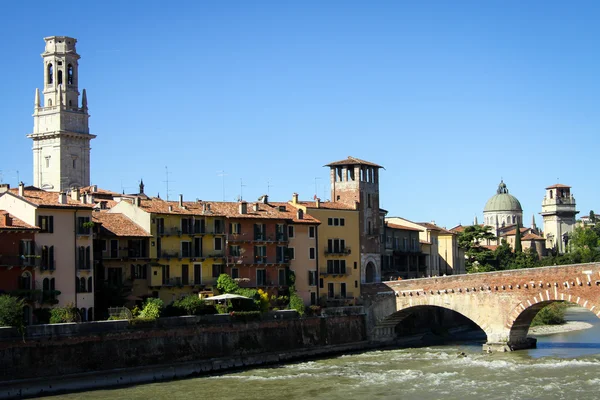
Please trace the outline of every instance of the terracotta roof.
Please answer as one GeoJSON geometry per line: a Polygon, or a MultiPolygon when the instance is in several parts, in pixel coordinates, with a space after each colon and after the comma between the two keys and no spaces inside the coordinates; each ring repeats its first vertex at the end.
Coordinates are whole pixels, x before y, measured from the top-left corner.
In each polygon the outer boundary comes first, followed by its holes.
{"type": "Polygon", "coordinates": [[[525,235],[521,238],[522,242],[524,240],[545,240],[544,238],[538,235],[530,233],[529,233],[525,235]]]}
{"type": "Polygon", "coordinates": [[[101,233],[111,235],[125,237],[151,237],[151,235],[126,216],[118,213],[98,212],[93,213],[93,222],[101,224],[101,233]]]}
{"type": "Polygon", "coordinates": [[[295,223],[306,224],[320,224],[321,221],[310,215],[304,212],[303,219],[297,219],[297,211],[298,209],[288,203],[284,202],[276,202],[267,204],[272,205],[278,208],[282,207],[286,207],[286,211],[279,211],[284,212],[288,214],[288,219],[295,223]]]}
{"type": "Polygon", "coordinates": [[[383,168],[383,167],[377,164],[363,160],[350,156],[349,155],[347,159],[334,162],[324,165],[331,167],[331,166],[352,165],[363,165],[370,166],[378,168],[383,168]]]}
{"type": "Polygon", "coordinates": [[[0,230],[39,230],[39,228],[35,226],[30,225],[19,219],[13,216],[6,211],[0,209],[0,230]],[[5,224],[5,216],[8,216],[11,220],[10,226],[5,224]]]}
{"type": "Polygon", "coordinates": [[[93,186],[86,186],[79,189],[83,193],[91,193],[96,195],[111,196],[122,196],[122,194],[105,189],[100,188],[95,185],[91,185],[93,186]]]}
{"type": "MultiPolygon", "coordinates": [[[[505,232],[500,236],[509,236],[516,235],[516,228],[509,231],[505,232]]],[[[521,228],[520,229],[521,234],[522,233],[527,231],[531,228],[527,228],[523,227],[521,228]]]]}
{"type": "Polygon", "coordinates": [[[486,248],[493,251],[497,248],[498,248],[498,245],[481,245],[481,247],[486,248]]]}
{"type": "Polygon", "coordinates": [[[438,226],[432,223],[422,222],[417,223],[429,229],[434,230],[440,231],[444,233],[451,234],[456,234],[453,232],[444,228],[438,226]]]}
{"type": "MultiPolygon", "coordinates": [[[[32,186],[24,187],[24,195],[22,198],[39,207],[83,208],[90,209],[94,208],[94,204],[82,204],[81,201],[72,200],[69,192],[66,196],[67,203],[59,203],[59,198],[60,192],[52,192],[43,190],[32,186]]],[[[7,192],[20,198],[18,188],[13,188],[7,192]]]]}
{"type": "Polygon", "coordinates": [[[459,233],[463,232],[466,227],[459,224],[459,225],[456,226],[450,229],[450,231],[455,233],[459,233]]]}
{"type": "Polygon", "coordinates": [[[386,222],[386,226],[392,229],[407,230],[412,231],[416,231],[420,232],[423,230],[416,228],[414,228],[410,227],[386,222]]]}
{"type": "MultiPolygon", "coordinates": [[[[341,202],[321,201],[318,208],[322,209],[343,210],[355,210],[354,207],[341,202]]],[[[300,201],[297,203],[308,208],[312,208],[316,209],[316,202],[312,201],[300,201]]]]}
{"type": "Polygon", "coordinates": [[[554,185],[551,186],[545,188],[547,189],[560,188],[571,188],[571,187],[566,185],[560,184],[556,184],[554,185]]]}

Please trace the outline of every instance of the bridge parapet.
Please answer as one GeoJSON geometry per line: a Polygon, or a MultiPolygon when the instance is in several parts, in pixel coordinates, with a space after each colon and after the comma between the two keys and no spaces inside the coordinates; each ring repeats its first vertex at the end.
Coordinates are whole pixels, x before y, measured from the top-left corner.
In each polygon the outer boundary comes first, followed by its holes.
{"type": "Polygon", "coordinates": [[[394,332],[392,328],[399,323],[417,307],[432,306],[450,309],[463,315],[475,322],[486,332],[489,341],[484,348],[496,350],[501,349],[508,350],[529,347],[535,344],[526,337],[530,323],[540,309],[554,301],[568,301],[586,308],[600,317],[600,263],[590,263],[495,272],[393,281],[363,285],[362,293],[368,306],[367,317],[372,327],[372,336],[380,339],[393,337],[394,332]]]}

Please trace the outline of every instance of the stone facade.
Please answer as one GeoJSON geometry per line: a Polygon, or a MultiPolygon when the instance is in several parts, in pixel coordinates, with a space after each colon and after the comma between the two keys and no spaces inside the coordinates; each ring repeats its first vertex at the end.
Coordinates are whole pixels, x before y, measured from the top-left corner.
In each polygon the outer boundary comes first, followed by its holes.
{"type": "Polygon", "coordinates": [[[574,197],[570,191],[570,187],[565,185],[557,184],[546,188],[546,194],[542,203],[542,212],[544,227],[544,232],[546,240],[546,247],[549,249],[555,249],[560,253],[565,253],[568,243],[568,235],[573,232],[576,222],[576,202],[574,197]]]}
{"type": "Polygon", "coordinates": [[[79,103],[78,76],[78,61],[80,57],[76,51],[76,39],[63,36],[45,37],[46,45],[45,50],[42,54],[44,73],[43,99],[40,98],[39,89],[36,89],[34,104],[34,122],[33,133],[27,136],[33,140],[33,154],[34,186],[47,190],[63,191],[72,187],[82,187],[90,184],[90,141],[96,136],[89,133],[88,119],[89,118],[86,93],[84,88],[81,105],[79,103]]]}

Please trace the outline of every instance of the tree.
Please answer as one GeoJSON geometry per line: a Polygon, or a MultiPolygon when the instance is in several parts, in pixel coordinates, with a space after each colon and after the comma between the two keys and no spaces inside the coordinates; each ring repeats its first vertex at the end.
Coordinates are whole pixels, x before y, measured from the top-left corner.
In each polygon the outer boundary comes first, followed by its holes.
{"type": "Polygon", "coordinates": [[[589,219],[592,224],[595,224],[596,223],[596,219],[595,214],[593,210],[590,210],[589,215],[589,219]]]}
{"type": "Polygon", "coordinates": [[[510,269],[511,264],[514,264],[515,259],[515,255],[512,250],[512,249],[505,239],[502,239],[501,244],[494,250],[493,254],[496,261],[496,270],[503,270],[510,269]]]}
{"type": "Polygon", "coordinates": [[[514,250],[515,254],[523,253],[522,252],[521,233],[520,229],[520,225],[517,221],[515,236],[515,245],[514,250]]]}
{"type": "Polygon", "coordinates": [[[240,288],[238,284],[227,274],[220,274],[217,280],[217,289],[222,293],[237,293],[240,288]]]}
{"type": "Polygon", "coordinates": [[[0,327],[9,326],[15,327],[22,331],[24,330],[24,324],[23,309],[25,305],[24,300],[19,298],[7,295],[0,295],[0,327]]]}
{"type": "Polygon", "coordinates": [[[467,226],[458,236],[458,243],[459,247],[465,250],[466,264],[466,268],[468,273],[493,271],[495,268],[491,264],[494,259],[494,254],[490,249],[480,244],[483,243],[487,240],[495,239],[495,237],[490,231],[491,227],[487,226],[474,225],[472,226],[467,226]]]}

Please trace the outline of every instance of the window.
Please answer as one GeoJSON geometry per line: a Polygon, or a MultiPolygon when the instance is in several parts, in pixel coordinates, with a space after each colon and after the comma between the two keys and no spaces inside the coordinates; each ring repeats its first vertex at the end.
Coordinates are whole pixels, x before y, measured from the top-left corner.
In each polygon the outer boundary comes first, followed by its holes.
{"type": "Polygon", "coordinates": [[[327,253],[332,254],[343,254],[347,252],[344,239],[328,239],[328,242],[327,253]]]}
{"type": "Polygon", "coordinates": [[[412,238],[412,250],[415,251],[417,250],[417,243],[416,238],[412,238]]]}
{"type": "Polygon", "coordinates": [[[238,257],[241,255],[240,246],[238,245],[230,245],[229,248],[230,256],[237,257],[238,257]]]}
{"type": "Polygon", "coordinates": [[[368,235],[372,235],[372,225],[371,221],[368,221],[368,235]]]}
{"type": "Polygon", "coordinates": [[[256,272],[256,281],[257,286],[265,286],[267,282],[266,277],[266,270],[264,269],[257,269],[256,272]]]}
{"type": "Polygon", "coordinates": [[[278,282],[279,286],[283,286],[287,285],[286,272],[286,270],[284,269],[278,269],[278,282]]]}
{"type": "Polygon", "coordinates": [[[50,156],[46,156],[48,157],[45,157],[45,164],[46,168],[49,168],[50,166],[50,156]]]}
{"type": "Polygon", "coordinates": [[[62,70],[59,69],[58,72],[58,83],[59,85],[63,84],[63,74],[62,70]]]}
{"type": "Polygon", "coordinates": [[[170,277],[170,266],[168,265],[163,265],[162,268],[162,284],[164,285],[169,283],[170,277]]]}
{"type": "Polygon", "coordinates": [[[88,235],[92,232],[89,226],[90,224],[90,217],[77,217],[77,234],[80,235],[88,235]]]}
{"type": "Polygon", "coordinates": [[[189,283],[189,265],[185,264],[184,263],[181,267],[182,273],[181,278],[183,286],[184,285],[188,285],[189,283]]]}
{"type": "Polygon", "coordinates": [[[54,64],[50,63],[47,68],[47,83],[48,85],[53,84],[53,74],[54,76],[53,69],[53,65],[54,64]]]}
{"type": "Polygon", "coordinates": [[[359,281],[355,280],[355,288],[358,288],[358,282],[359,281]]]}
{"type": "Polygon", "coordinates": [[[288,238],[294,238],[295,236],[295,232],[294,228],[296,228],[292,225],[288,225],[288,238]]]}
{"type": "Polygon", "coordinates": [[[24,271],[20,277],[19,282],[19,289],[22,290],[31,290],[32,288],[32,274],[28,271],[24,271]]]}
{"type": "Polygon", "coordinates": [[[86,322],[87,320],[87,312],[86,308],[81,308],[80,311],[81,320],[82,322],[86,322]]]}
{"type": "Polygon", "coordinates": [[[328,260],[327,263],[327,273],[330,274],[345,274],[346,272],[346,261],[344,260],[328,260]]]}
{"type": "Polygon", "coordinates": [[[322,278],[320,278],[319,281],[319,288],[321,288],[321,290],[324,286],[323,287],[324,283],[322,278]]]}
{"type": "Polygon", "coordinates": [[[205,233],[205,220],[203,219],[195,219],[194,222],[194,233],[201,234],[205,233]]]}
{"type": "Polygon", "coordinates": [[[222,238],[220,237],[215,237],[214,240],[214,250],[217,251],[221,251],[222,249],[222,238]]]}
{"type": "Polygon", "coordinates": [[[264,246],[254,246],[254,255],[255,263],[267,263],[266,246],[262,245],[264,246]]]}
{"type": "Polygon", "coordinates": [[[346,287],[346,283],[340,283],[340,297],[345,298],[347,297],[346,287]]]}
{"type": "Polygon", "coordinates": [[[239,277],[239,268],[234,268],[236,267],[232,268],[231,269],[231,278],[234,279],[238,279],[239,277]]]}
{"type": "Polygon", "coordinates": [[[41,256],[42,270],[54,270],[54,246],[42,246],[41,256]]]}
{"type": "Polygon", "coordinates": [[[181,257],[184,258],[188,258],[192,256],[192,245],[191,241],[181,241],[181,257]]]}
{"type": "Polygon", "coordinates": [[[212,277],[214,278],[218,278],[221,274],[225,273],[224,270],[224,266],[220,264],[213,264],[212,267],[212,277]]]}
{"type": "Polygon", "coordinates": [[[214,221],[214,233],[223,233],[223,221],[218,219],[214,221]]]}
{"type": "Polygon", "coordinates": [[[93,279],[94,278],[90,277],[88,279],[88,292],[93,292],[93,279]]]}
{"type": "Polygon", "coordinates": [[[200,237],[198,238],[194,238],[194,244],[193,251],[194,257],[202,257],[202,238],[200,237]]]}
{"type": "Polygon", "coordinates": [[[308,271],[308,278],[309,286],[316,286],[317,280],[317,271],[313,270],[314,271],[308,271]]]}
{"type": "Polygon", "coordinates": [[[72,160],[72,166],[74,170],[76,167],[76,160],[74,157],[72,160]]]}
{"type": "Polygon", "coordinates": [[[70,85],[74,84],[73,83],[73,68],[71,64],[68,64],[67,73],[67,83],[70,85]]]}
{"type": "Polygon", "coordinates": [[[110,253],[109,258],[118,258],[118,249],[119,251],[118,240],[116,239],[111,239],[110,244],[110,253]]]}
{"type": "Polygon", "coordinates": [[[328,296],[329,298],[333,298],[334,296],[334,283],[330,282],[329,284],[328,282],[328,296]]]}
{"type": "Polygon", "coordinates": [[[121,285],[122,283],[122,279],[123,275],[122,272],[122,268],[118,267],[120,268],[108,268],[108,281],[113,284],[117,285],[121,285]]]}
{"type": "Polygon", "coordinates": [[[309,248],[309,259],[314,260],[316,257],[316,249],[314,248],[309,248]]]}
{"type": "Polygon", "coordinates": [[[146,265],[136,264],[138,265],[131,264],[131,279],[146,279],[147,277],[147,270],[146,265]]]}
{"type": "Polygon", "coordinates": [[[128,256],[132,258],[143,258],[148,257],[147,245],[147,241],[143,239],[132,239],[128,241],[128,256]]]}
{"type": "Polygon", "coordinates": [[[367,194],[367,207],[370,208],[372,207],[371,196],[371,194],[367,194]]]}
{"type": "Polygon", "coordinates": [[[105,239],[101,239],[99,242],[99,245],[100,251],[105,252],[107,251],[107,241],[105,239]]]}
{"type": "Polygon", "coordinates": [[[295,249],[293,247],[289,247],[287,250],[287,255],[290,261],[295,259],[295,249]]]}
{"type": "Polygon", "coordinates": [[[328,225],[331,226],[344,226],[345,224],[345,219],[343,218],[328,218],[328,225]]]}
{"type": "Polygon", "coordinates": [[[257,240],[266,240],[266,225],[264,224],[254,224],[254,239],[257,240]]]}
{"type": "Polygon", "coordinates": [[[194,284],[201,284],[202,282],[202,271],[201,264],[194,264],[194,284]]]}
{"type": "Polygon", "coordinates": [[[193,232],[193,219],[191,218],[182,218],[181,221],[181,230],[182,234],[189,234],[193,232]]]}
{"type": "Polygon", "coordinates": [[[229,230],[231,234],[241,234],[241,223],[230,223],[229,226],[229,230]]]}
{"type": "Polygon", "coordinates": [[[286,238],[285,231],[286,233],[285,225],[283,224],[277,224],[276,227],[276,240],[278,241],[282,241],[286,240],[286,238]]]}
{"type": "Polygon", "coordinates": [[[309,229],[309,238],[315,238],[316,234],[316,228],[314,226],[310,226],[309,229]]]}
{"type": "Polygon", "coordinates": [[[53,233],[53,216],[38,216],[38,224],[40,228],[40,233],[53,233]]]}
{"type": "Polygon", "coordinates": [[[156,221],[156,227],[158,234],[164,234],[164,218],[157,218],[156,221]]]}

